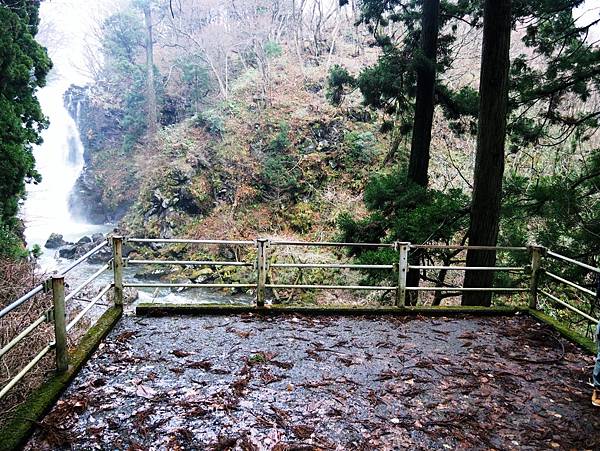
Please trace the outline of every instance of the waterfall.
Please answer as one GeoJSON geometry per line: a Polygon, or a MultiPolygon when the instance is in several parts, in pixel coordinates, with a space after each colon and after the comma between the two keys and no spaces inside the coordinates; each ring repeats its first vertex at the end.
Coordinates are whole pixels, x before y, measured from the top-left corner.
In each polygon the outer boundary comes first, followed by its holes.
{"type": "Polygon", "coordinates": [[[38,96],[43,111],[49,117],[50,125],[42,134],[44,142],[33,150],[37,169],[43,177],[40,184],[28,186],[27,197],[21,212],[26,225],[25,234],[28,245],[38,244],[43,245],[51,232],[62,233],[67,240],[76,240],[85,234],[95,232],[99,227],[76,221],[69,210],[69,198],[76,181],[84,166],[83,147],[76,124],[64,104],[63,97],[69,82],[57,76],[48,85],[39,91],[38,96]]]}
{"type": "MultiPolygon", "coordinates": [[[[46,46],[53,61],[53,68],[47,79],[47,85],[37,92],[43,113],[49,118],[50,126],[42,132],[43,144],[33,147],[33,152],[36,162],[36,167],[42,178],[41,183],[27,185],[27,196],[21,207],[20,216],[25,224],[25,236],[28,246],[36,244],[43,246],[49,235],[54,232],[62,234],[67,241],[76,241],[84,235],[107,231],[108,226],[91,225],[80,219],[74,218],[69,208],[70,195],[84,166],[84,150],[75,121],[68,111],[80,113],[81,107],[74,96],[69,96],[65,105],[64,95],[71,84],[84,85],[91,80],[80,69],[85,66],[85,56],[84,41],[95,23],[93,19],[81,20],[89,6],[88,2],[59,1],[53,2],[42,2],[40,10],[40,30],[46,30],[35,37],[46,46]]],[[[45,249],[41,265],[45,270],[56,266],[54,252],[45,249]]],[[[103,0],[105,7],[108,0],[103,0]]]]}

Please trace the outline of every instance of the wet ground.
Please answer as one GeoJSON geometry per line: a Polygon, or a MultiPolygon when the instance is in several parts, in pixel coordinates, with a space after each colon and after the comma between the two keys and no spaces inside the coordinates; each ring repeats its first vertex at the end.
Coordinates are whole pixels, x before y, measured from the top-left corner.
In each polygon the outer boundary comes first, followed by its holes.
{"type": "Polygon", "coordinates": [[[587,383],[594,359],[558,337],[554,331],[526,317],[475,318],[323,317],[237,315],[225,316],[146,318],[126,317],[118,325],[44,421],[26,449],[72,449],[193,450],[442,449],[600,449],[600,411],[591,407],[587,383]]]}

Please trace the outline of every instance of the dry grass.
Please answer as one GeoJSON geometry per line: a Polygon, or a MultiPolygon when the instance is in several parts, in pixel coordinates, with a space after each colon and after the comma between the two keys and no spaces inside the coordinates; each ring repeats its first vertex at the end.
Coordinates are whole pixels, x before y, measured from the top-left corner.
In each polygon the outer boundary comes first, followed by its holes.
{"type": "MultiPolygon", "coordinates": [[[[37,353],[53,339],[53,332],[52,325],[48,323],[43,323],[9,352],[0,358],[0,387],[4,387],[37,353]]],[[[35,273],[35,265],[29,262],[16,262],[8,260],[0,260],[0,307],[6,306],[25,293],[29,289],[42,282],[42,277],[35,273]]],[[[50,295],[39,294],[0,320],[0,348],[4,346],[46,311],[51,305],[50,295]]],[[[46,357],[27,374],[0,402],[0,426],[6,417],[17,406],[34,390],[44,381],[45,377],[53,367],[53,354],[49,353],[46,357]]]]}

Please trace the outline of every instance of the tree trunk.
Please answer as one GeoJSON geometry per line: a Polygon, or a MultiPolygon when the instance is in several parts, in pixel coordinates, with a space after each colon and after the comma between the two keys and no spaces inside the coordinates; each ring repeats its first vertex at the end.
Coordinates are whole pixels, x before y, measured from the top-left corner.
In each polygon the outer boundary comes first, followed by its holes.
{"type": "MultiPolygon", "coordinates": [[[[484,10],[484,25],[480,85],[480,96],[477,147],[469,236],[469,246],[496,246],[499,228],[501,196],[504,167],[504,152],[507,116],[510,36],[511,32],[511,0],[486,0],[484,10]]],[[[494,271],[466,271],[464,287],[492,287],[494,271]]],[[[480,251],[468,250],[466,266],[495,266],[496,251],[480,251]]],[[[491,306],[492,292],[468,292],[463,294],[462,304],[491,306]]]]}
{"type": "Polygon", "coordinates": [[[422,54],[417,62],[417,88],[410,158],[408,173],[409,179],[422,186],[427,186],[432,123],[434,110],[434,94],[436,75],[437,44],[439,29],[439,16],[440,0],[424,0],[422,10],[421,48],[422,54]]]}
{"type": "Polygon", "coordinates": [[[150,5],[146,4],[143,9],[146,29],[146,57],[147,79],[147,116],[148,132],[151,137],[155,135],[157,128],[158,119],[157,116],[157,103],[154,76],[153,47],[152,15],[150,5]]]}

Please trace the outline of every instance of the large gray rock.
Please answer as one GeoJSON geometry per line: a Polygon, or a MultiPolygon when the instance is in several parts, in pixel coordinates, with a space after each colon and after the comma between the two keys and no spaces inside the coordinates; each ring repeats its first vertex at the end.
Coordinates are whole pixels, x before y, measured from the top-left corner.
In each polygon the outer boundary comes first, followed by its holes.
{"type": "Polygon", "coordinates": [[[78,240],[76,244],[78,245],[82,245],[87,244],[92,242],[92,239],[88,236],[83,236],[78,240]]]}
{"type": "Polygon", "coordinates": [[[46,248],[51,249],[55,249],[59,248],[68,244],[63,238],[63,234],[52,233],[47,240],[44,246],[46,248]]]}

